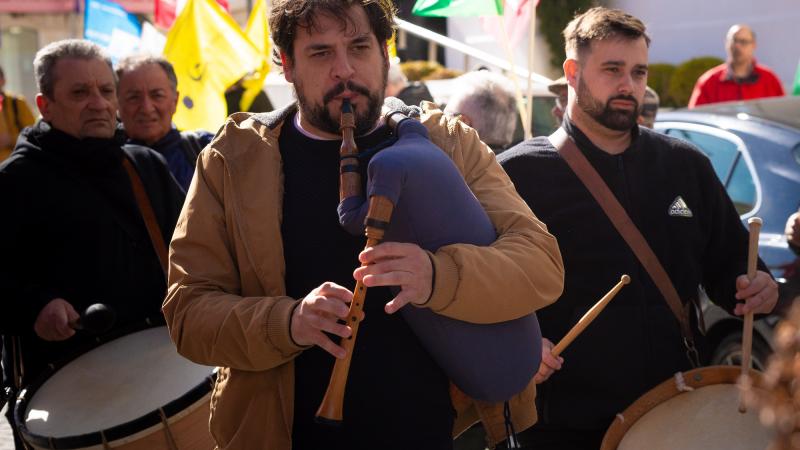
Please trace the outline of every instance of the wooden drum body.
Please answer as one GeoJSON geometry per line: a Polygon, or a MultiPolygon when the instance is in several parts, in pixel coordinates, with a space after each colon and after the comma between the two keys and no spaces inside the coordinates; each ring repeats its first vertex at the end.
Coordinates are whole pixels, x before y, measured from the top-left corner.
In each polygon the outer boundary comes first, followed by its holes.
{"type": "MultiPolygon", "coordinates": [[[[736,450],[765,450],[773,440],[774,433],[760,424],[757,411],[751,408],[745,413],[740,413],[738,409],[740,393],[736,383],[741,373],[741,368],[733,366],[711,366],[680,373],[649,391],[616,417],[603,439],[601,450],[713,450],[717,449],[736,450]]],[[[751,370],[751,377],[759,379],[760,373],[751,370]]]]}
{"type": "Polygon", "coordinates": [[[35,449],[97,449],[116,448],[129,450],[150,449],[211,449],[215,446],[208,427],[210,395],[215,376],[212,368],[195,364],[180,356],[170,340],[166,327],[160,326],[131,333],[107,342],[49,373],[20,393],[15,408],[15,417],[25,441],[35,449]]]}

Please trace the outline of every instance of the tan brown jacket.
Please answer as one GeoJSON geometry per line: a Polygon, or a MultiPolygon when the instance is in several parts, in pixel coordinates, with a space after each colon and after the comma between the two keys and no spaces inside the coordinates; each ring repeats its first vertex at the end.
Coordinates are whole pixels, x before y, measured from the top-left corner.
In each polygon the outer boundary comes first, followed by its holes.
{"type": "MultiPolygon", "coordinates": [[[[218,446],[225,449],[291,449],[294,381],[294,359],[303,349],[292,342],[289,332],[291,314],[297,300],[285,296],[283,248],[280,231],[283,191],[283,174],[278,138],[286,111],[269,116],[240,113],[231,116],[216,137],[202,153],[171,243],[168,293],[163,308],[173,341],[181,354],[197,363],[221,367],[212,396],[210,428],[218,446]]],[[[437,110],[424,110],[422,118],[434,142],[451,157],[492,220],[499,237],[490,247],[455,245],[442,247],[432,256],[436,275],[431,299],[425,306],[443,315],[472,322],[489,323],[517,318],[550,304],[560,296],[563,286],[563,266],[556,240],[531,213],[488,148],[479,139],[473,130],[437,110]]],[[[453,401],[457,414],[455,435],[481,418],[495,441],[505,438],[501,405],[478,404],[453,391],[453,401]]],[[[522,430],[536,422],[534,383],[510,403],[516,430],[522,430]]]]}

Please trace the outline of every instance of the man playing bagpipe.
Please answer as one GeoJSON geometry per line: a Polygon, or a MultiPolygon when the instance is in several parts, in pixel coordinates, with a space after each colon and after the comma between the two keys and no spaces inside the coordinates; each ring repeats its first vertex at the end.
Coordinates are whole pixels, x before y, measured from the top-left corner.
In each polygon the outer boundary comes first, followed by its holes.
{"type": "MultiPolygon", "coordinates": [[[[478,413],[494,442],[504,439],[503,403],[473,402],[452,390],[447,376],[398,312],[405,308],[426,308],[441,316],[472,323],[497,323],[519,319],[552,302],[561,292],[563,272],[557,243],[521,200],[491,152],[472,129],[434,109],[424,107],[420,119],[432,141],[451,160],[488,218],[495,238],[487,245],[451,244],[430,252],[410,242],[389,242],[364,248],[364,238],[346,231],[338,221],[342,105],[351,103],[356,147],[369,151],[392,139],[394,131],[380,118],[388,66],[387,41],[392,34],[394,13],[390,1],[274,1],[269,24],[286,80],[294,84],[297,103],[269,114],[234,113],[202,154],[171,247],[169,291],[163,310],[179,352],[198,363],[221,366],[211,405],[211,432],[220,448],[315,449],[319,448],[452,449],[452,436],[478,419],[478,413]],[[348,317],[354,280],[369,288],[364,305],[364,319],[349,369],[343,421],[335,428],[314,419],[336,360],[347,356],[340,341],[350,337],[354,328],[339,321],[348,317]]],[[[512,425],[521,430],[535,422],[533,382],[509,401],[512,425]]],[[[365,182],[367,164],[361,164],[359,170],[365,182]]],[[[469,226],[452,221],[441,226],[469,226]]]]}

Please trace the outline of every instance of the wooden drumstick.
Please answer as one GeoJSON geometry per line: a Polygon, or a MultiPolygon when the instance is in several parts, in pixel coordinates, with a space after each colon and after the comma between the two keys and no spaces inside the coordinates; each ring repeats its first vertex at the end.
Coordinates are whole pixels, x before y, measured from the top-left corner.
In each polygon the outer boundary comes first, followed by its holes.
{"type": "MultiPolygon", "coordinates": [[[[762,220],[757,217],[752,217],[748,220],[749,230],[749,241],[747,267],[747,279],[752,282],[755,279],[757,267],[759,234],[762,224],[762,220]]],[[[751,356],[754,315],[752,311],[745,313],[743,324],[742,349],[742,355],[741,368],[743,377],[747,377],[751,366],[751,356]]],[[[740,396],[739,408],[739,412],[746,413],[746,406],[743,400],[743,396],[740,396]]]]}
{"type": "Polygon", "coordinates": [[[620,281],[586,313],[558,343],[552,350],[551,354],[556,357],[560,355],[566,348],[600,313],[622,288],[622,287],[630,282],[630,277],[626,274],[621,276],[620,281]]]}

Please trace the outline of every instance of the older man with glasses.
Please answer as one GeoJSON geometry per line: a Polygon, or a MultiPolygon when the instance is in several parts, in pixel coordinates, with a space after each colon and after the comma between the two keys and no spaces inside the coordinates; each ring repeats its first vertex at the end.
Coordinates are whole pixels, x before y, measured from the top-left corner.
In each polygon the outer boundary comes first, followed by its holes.
{"type": "Polygon", "coordinates": [[[778,77],[767,67],[757,63],[754,56],[756,45],[756,36],[754,32],[748,25],[736,24],[729,29],[726,38],[726,49],[728,57],[726,62],[705,72],[698,80],[695,86],[688,105],[689,108],[709,103],[742,100],[785,95],[783,87],[778,77]]]}

